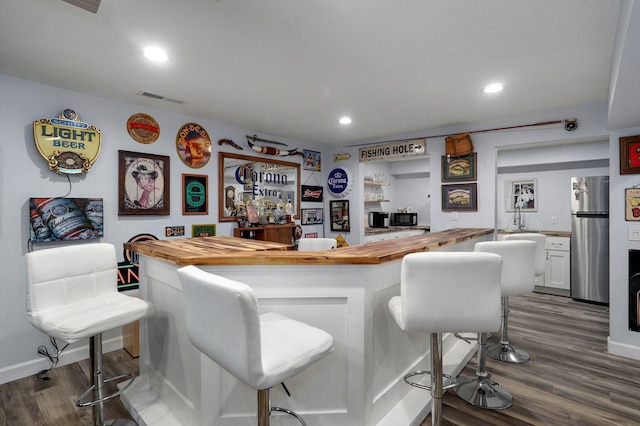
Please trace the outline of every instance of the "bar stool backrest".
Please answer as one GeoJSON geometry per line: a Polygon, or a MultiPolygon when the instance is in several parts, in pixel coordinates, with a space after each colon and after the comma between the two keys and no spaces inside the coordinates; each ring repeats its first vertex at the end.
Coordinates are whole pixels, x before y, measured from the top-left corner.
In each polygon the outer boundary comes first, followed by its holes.
{"type": "MultiPolygon", "coordinates": [[[[37,318],[39,313],[51,308],[55,308],[105,296],[111,293],[117,294],[117,260],[115,247],[107,243],[92,243],[32,251],[25,255],[27,280],[26,291],[26,310],[29,321],[35,326],[51,336],[70,342],[89,336],[87,335],[72,338],[74,324],[67,324],[68,331],[44,323],[37,318]]],[[[100,314],[94,312],[94,317],[100,314]]]]}
{"type": "Polygon", "coordinates": [[[117,292],[117,263],[115,249],[113,245],[105,243],[93,243],[95,244],[78,245],[33,251],[26,255],[27,275],[27,309],[28,313],[56,306],[64,305],[112,292],[117,292]]]}
{"type": "Polygon", "coordinates": [[[511,234],[505,235],[504,240],[510,241],[515,240],[525,240],[532,241],[536,242],[535,265],[535,275],[537,276],[545,274],[546,254],[546,242],[547,236],[541,233],[517,233],[515,234],[511,234]]]}
{"type": "Polygon", "coordinates": [[[258,303],[253,291],[248,285],[206,272],[194,266],[188,266],[177,270],[183,286],[187,329],[189,337],[194,346],[240,380],[257,389],[257,381],[262,372],[260,321],[258,310],[258,303]]]}
{"type": "Polygon", "coordinates": [[[337,247],[337,243],[336,239],[330,238],[302,238],[298,240],[298,251],[318,251],[323,250],[334,249],[337,247]]]}
{"type": "Polygon", "coordinates": [[[536,243],[528,240],[508,241],[504,240],[502,241],[495,241],[479,242],[475,244],[474,249],[477,252],[485,252],[498,254],[503,258],[503,264],[501,281],[502,295],[504,297],[526,294],[532,292],[535,286],[534,263],[536,248],[536,243]]]}
{"type": "Polygon", "coordinates": [[[498,330],[500,326],[500,286],[496,283],[500,278],[502,259],[498,255],[486,253],[462,252],[423,252],[406,255],[403,259],[401,273],[402,317],[401,329],[405,331],[436,332],[485,332],[498,330]]]}

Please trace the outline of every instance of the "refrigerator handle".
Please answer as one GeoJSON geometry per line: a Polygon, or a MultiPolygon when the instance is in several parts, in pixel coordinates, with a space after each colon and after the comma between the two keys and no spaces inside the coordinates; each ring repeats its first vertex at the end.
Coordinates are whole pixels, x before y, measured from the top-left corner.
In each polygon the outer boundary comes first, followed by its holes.
{"type": "Polygon", "coordinates": [[[575,213],[576,218],[577,217],[598,218],[608,218],[610,213],[606,212],[582,212],[580,211],[575,213]]]}

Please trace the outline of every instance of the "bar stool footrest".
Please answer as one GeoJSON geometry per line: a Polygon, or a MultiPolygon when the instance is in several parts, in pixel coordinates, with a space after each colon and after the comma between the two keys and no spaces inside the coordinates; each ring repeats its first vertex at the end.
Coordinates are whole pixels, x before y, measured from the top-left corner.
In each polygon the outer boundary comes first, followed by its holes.
{"type": "Polygon", "coordinates": [[[292,410],[280,407],[271,407],[271,411],[276,411],[285,413],[290,415],[294,417],[300,422],[302,426],[306,426],[306,424],[302,417],[293,411],[292,410]]]}
{"type": "MultiPolygon", "coordinates": [[[[408,380],[412,377],[420,375],[430,375],[432,371],[424,371],[420,370],[411,372],[404,376],[404,381],[408,384],[415,387],[426,390],[431,390],[431,386],[429,386],[416,382],[408,380]]],[[[441,375],[448,380],[448,383],[443,384],[443,391],[455,387],[458,383],[456,378],[447,374],[441,375]]]]}
{"type": "Polygon", "coordinates": [[[109,395],[97,400],[85,402],[81,401],[88,396],[94,389],[95,385],[88,388],[75,402],[76,406],[81,407],[91,407],[114,398],[118,396],[132,384],[135,378],[135,376],[131,373],[128,373],[121,375],[104,380],[104,383],[108,383],[115,380],[126,379],[130,381],[124,385],[117,391],[109,395]]]}
{"type": "Polygon", "coordinates": [[[111,420],[107,420],[104,422],[104,426],[138,426],[136,422],[132,420],[126,419],[115,419],[111,420]]]}

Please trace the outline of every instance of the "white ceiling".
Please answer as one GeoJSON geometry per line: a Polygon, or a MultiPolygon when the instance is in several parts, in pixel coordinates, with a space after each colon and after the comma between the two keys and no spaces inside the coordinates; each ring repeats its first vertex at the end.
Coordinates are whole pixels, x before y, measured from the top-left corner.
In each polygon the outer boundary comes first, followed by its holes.
{"type": "MultiPolygon", "coordinates": [[[[502,118],[568,106],[607,101],[620,8],[625,0],[404,0],[400,1],[380,0],[103,0],[96,15],[60,0],[3,0],[0,6],[0,73],[59,87],[123,101],[149,107],[169,109],[178,113],[233,124],[261,136],[270,135],[317,144],[341,145],[420,132],[441,127],[502,118]],[[148,62],[140,52],[147,44],[165,47],[170,61],[160,65],[148,62]],[[507,88],[498,95],[482,94],[484,84],[501,80],[507,88]],[[184,105],[138,96],[140,90],[188,102],[184,105]],[[348,114],[355,120],[351,126],[339,126],[337,119],[348,114]]],[[[626,53],[626,79],[617,81],[616,93],[624,93],[627,82],[635,83],[639,62],[626,53]]],[[[640,126],[640,106],[630,111],[623,102],[614,106],[640,126]]],[[[635,98],[624,101],[637,105],[635,98]]]]}

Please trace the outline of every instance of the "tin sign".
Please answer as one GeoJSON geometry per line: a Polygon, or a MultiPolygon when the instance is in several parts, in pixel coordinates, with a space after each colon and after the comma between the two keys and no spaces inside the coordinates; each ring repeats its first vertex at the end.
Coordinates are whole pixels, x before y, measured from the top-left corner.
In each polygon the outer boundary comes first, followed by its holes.
{"type": "Polygon", "coordinates": [[[95,127],[79,120],[77,114],[72,109],[65,109],[58,118],[34,120],[34,138],[37,149],[48,164],[50,170],[60,174],[83,174],[88,172],[99,155],[101,144],[101,131],[95,127]]]}
{"type": "Polygon", "coordinates": [[[351,190],[353,183],[353,177],[348,168],[334,168],[329,174],[327,181],[327,186],[332,195],[336,197],[343,197],[349,194],[351,190]]]}
{"type": "Polygon", "coordinates": [[[417,156],[426,155],[426,139],[421,138],[419,139],[412,139],[393,142],[379,145],[363,147],[359,149],[359,161],[362,162],[387,159],[399,157],[417,156]]]}
{"type": "Polygon", "coordinates": [[[152,116],[141,113],[136,113],[129,117],[126,124],[127,131],[132,138],[136,141],[143,144],[149,144],[155,142],[158,138],[160,134],[160,129],[158,123],[152,116]]]}

